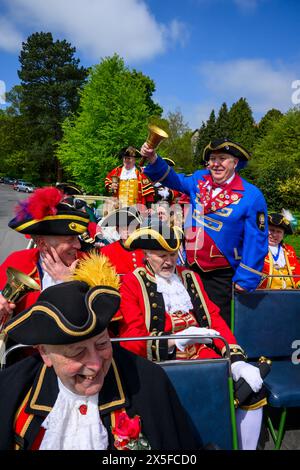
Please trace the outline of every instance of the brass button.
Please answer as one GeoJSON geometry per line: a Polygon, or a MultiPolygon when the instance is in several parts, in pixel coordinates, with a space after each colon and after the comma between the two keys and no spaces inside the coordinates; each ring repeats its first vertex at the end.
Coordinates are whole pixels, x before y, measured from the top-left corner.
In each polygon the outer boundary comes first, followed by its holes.
{"type": "Polygon", "coordinates": [[[154,295],[154,292],[150,292],[150,297],[154,297],[155,293],[154,295]]]}
{"type": "Polygon", "coordinates": [[[240,351],[236,348],[234,348],[231,350],[235,353],[238,353],[240,351]]]}
{"type": "Polygon", "coordinates": [[[202,317],[203,320],[206,320],[207,318],[206,314],[205,316],[204,314],[202,317]]]}
{"type": "Polygon", "coordinates": [[[152,350],[156,350],[156,346],[154,345],[151,346],[152,350]]]}
{"type": "Polygon", "coordinates": [[[192,282],[191,287],[193,290],[195,287],[195,286],[192,282]]]}
{"type": "Polygon", "coordinates": [[[154,315],[156,316],[153,316],[153,320],[157,321],[158,320],[158,316],[154,315]]]}
{"type": "Polygon", "coordinates": [[[148,287],[152,284],[150,282],[146,282],[146,286],[148,287]]]}
{"type": "Polygon", "coordinates": [[[145,275],[144,271],[140,271],[139,273],[141,276],[145,276],[145,275]]]}
{"type": "MultiPolygon", "coordinates": [[[[197,294],[196,292],[195,297],[198,298],[199,296],[198,292],[197,294]]],[[[202,305],[201,308],[203,308],[202,305]]]]}
{"type": "Polygon", "coordinates": [[[191,276],[190,272],[189,274],[188,272],[187,277],[190,278],[191,276]]]}
{"type": "Polygon", "coordinates": [[[152,306],[153,308],[157,308],[157,303],[153,303],[152,306]]]}

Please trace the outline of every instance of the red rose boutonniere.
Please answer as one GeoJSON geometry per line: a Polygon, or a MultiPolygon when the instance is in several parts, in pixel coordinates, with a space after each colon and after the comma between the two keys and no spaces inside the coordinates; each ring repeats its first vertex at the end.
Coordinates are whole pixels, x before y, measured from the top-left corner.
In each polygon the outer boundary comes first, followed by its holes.
{"type": "Polygon", "coordinates": [[[150,450],[151,448],[149,443],[146,439],[141,432],[141,421],[139,416],[134,416],[134,418],[130,418],[125,411],[121,411],[123,412],[116,414],[116,420],[115,425],[112,429],[112,433],[115,439],[114,446],[119,450],[150,450]]]}

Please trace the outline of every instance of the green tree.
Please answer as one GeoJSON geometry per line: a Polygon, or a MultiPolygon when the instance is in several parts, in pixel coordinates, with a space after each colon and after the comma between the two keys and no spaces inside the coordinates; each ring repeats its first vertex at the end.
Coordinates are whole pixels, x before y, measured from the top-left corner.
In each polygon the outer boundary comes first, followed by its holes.
{"type": "Polygon", "coordinates": [[[196,148],[196,152],[194,160],[195,161],[194,165],[196,167],[203,163],[202,159],[203,151],[206,146],[209,142],[215,138],[216,132],[216,119],[215,112],[213,109],[210,114],[209,118],[205,123],[203,122],[201,127],[199,130],[199,134],[196,148]]]}
{"type": "Polygon", "coordinates": [[[274,124],[275,123],[279,120],[280,120],[283,115],[280,111],[274,108],[270,110],[263,116],[258,125],[258,137],[259,139],[264,137],[269,131],[274,124]]]}
{"type": "Polygon", "coordinates": [[[246,99],[241,97],[237,102],[232,105],[228,113],[230,134],[228,137],[232,140],[244,146],[247,150],[251,152],[253,148],[257,138],[257,128],[256,124],[254,120],[252,111],[246,99]]]}
{"type": "Polygon", "coordinates": [[[1,143],[0,150],[1,173],[17,178],[23,177],[36,183],[38,179],[32,179],[35,175],[35,171],[31,172],[32,169],[28,163],[28,154],[26,150],[30,143],[29,138],[29,132],[23,117],[20,115],[14,115],[9,112],[5,111],[0,113],[0,139],[1,143]]]}
{"type": "Polygon", "coordinates": [[[81,94],[80,111],[77,116],[67,119],[63,126],[64,134],[63,139],[58,148],[57,155],[64,169],[71,175],[72,179],[90,193],[98,194],[104,191],[104,180],[107,173],[118,164],[117,154],[122,147],[132,145],[139,148],[147,136],[147,126],[153,112],[153,105],[149,106],[149,78],[131,71],[126,67],[123,60],[119,56],[115,55],[104,59],[92,69],[88,81],[81,94]]]}
{"type": "Polygon", "coordinates": [[[216,139],[221,138],[228,137],[230,134],[230,122],[228,108],[226,103],[225,102],[221,105],[216,122],[215,137],[216,139]]]}
{"type": "Polygon", "coordinates": [[[74,57],[76,50],[66,40],[54,41],[51,33],[33,33],[22,46],[19,58],[21,68],[18,72],[22,87],[18,89],[20,111],[31,131],[31,145],[28,151],[31,161],[39,173],[44,175],[51,180],[61,177],[54,152],[55,148],[62,137],[62,123],[65,118],[77,110],[79,102],[78,92],[85,81],[88,73],[87,69],[79,66],[79,60],[74,57]]]}
{"type": "Polygon", "coordinates": [[[155,119],[156,117],[160,117],[162,115],[163,111],[162,107],[157,103],[153,102],[152,96],[156,90],[154,81],[149,77],[144,75],[142,72],[139,72],[134,69],[133,68],[132,75],[137,81],[141,81],[141,83],[143,83],[145,90],[145,100],[150,116],[155,119]]]}
{"type": "Polygon", "coordinates": [[[292,209],[300,210],[300,202],[294,198],[292,203],[291,192],[295,188],[295,177],[297,176],[300,165],[300,109],[292,109],[282,117],[279,121],[275,122],[266,135],[256,143],[253,153],[253,168],[256,183],[262,190],[267,200],[269,207],[275,210],[279,210],[283,207],[288,209],[291,203],[293,205],[292,209]],[[288,184],[291,184],[291,188],[287,191],[288,184]]]}

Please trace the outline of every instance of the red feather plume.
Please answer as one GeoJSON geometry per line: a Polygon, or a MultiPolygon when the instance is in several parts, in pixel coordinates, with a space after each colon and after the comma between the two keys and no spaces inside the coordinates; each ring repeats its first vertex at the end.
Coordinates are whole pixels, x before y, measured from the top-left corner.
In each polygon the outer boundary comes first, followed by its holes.
{"type": "Polygon", "coordinates": [[[27,207],[28,211],[34,219],[40,220],[47,216],[54,215],[57,213],[57,206],[64,196],[61,191],[54,187],[44,187],[36,190],[28,200],[28,205],[27,207]]]}

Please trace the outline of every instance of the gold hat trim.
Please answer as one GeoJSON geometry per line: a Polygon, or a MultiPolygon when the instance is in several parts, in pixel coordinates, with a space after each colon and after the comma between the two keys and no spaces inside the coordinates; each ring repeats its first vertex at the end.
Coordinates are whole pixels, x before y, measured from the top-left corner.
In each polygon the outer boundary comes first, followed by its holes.
{"type": "Polygon", "coordinates": [[[78,222],[84,222],[86,225],[89,221],[89,219],[85,217],[82,217],[74,215],[70,215],[64,214],[66,215],[47,216],[41,219],[34,219],[27,222],[15,228],[14,230],[19,231],[23,230],[31,226],[40,222],[55,220],[74,220],[78,222]]]}
{"type": "Polygon", "coordinates": [[[152,238],[156,239],[163,249],[169,252],[174,252],[178,250],[180,246],[181,242],[181,240],[178,234],[179,230],[177,227],[173,227],[173,230],[177,240],[177,244],[175,248],[171,248],[171,247],[166,241],[160,233],[153,229],[146,227],[148,228],[142,228],[138,229],[131,234],[128,238],[124,244],[125,248],[130,248],[131,244],[137,239],[144,236],[145,235],[149,236],[149,234],[152,238]]]}
{"type": "Polygon", "coordinates": [[[221,144],[216,147],[213,148],[211,145],[211,141],[204,149],[203,154],[203,158],[205,161],[205,155],[207,150],[218,151],[216,150],[221,150],[224,148],[229,146],[235,148],[241,152],[245,157],[247,161],[251,158],[250,157],[249,153],[244,150],[243,148],[236,144],[232,142],[228,141],[221,144]]]}

